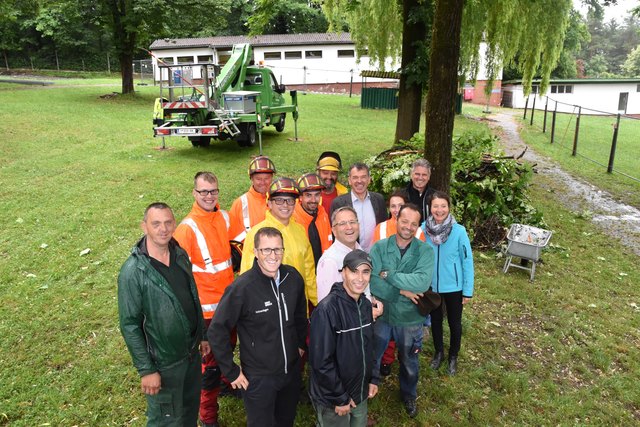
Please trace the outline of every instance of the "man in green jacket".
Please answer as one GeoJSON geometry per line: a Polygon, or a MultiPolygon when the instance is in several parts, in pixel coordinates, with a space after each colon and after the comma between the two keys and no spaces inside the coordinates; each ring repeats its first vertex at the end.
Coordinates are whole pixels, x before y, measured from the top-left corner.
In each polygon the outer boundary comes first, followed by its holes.
{"type": "Polygon", "coordinates": [[[134,247],[131,254],[122,266],[118,279],[118,300],[120,329],[137,370],[141,378],[141,388],[147,399],[148,426],[158,426],[193,427],[197,426],[201,381],[200,352],[207,355],[210,350],[206,338],[203,317],[189,258],[172,237],[176,224],[172,209],[164,203],[153,203],[146,208],[141,226],[145,235],[134,247]]]}
{"type": "Polygon", "coordinates": [[[373,246],[370,253],[373,263],[370,285],[371,293],[384,303],[384,313],[379,317],[374,325],[374,338],[378,369],[382,356],[391,338],[395,341],[399,353],[400,367],[399,378],[401,397],[408,415],[413,418],[417,415],[416,399],[419,368],[419,354],[421,349],[424,317],[417,309],[417,298],[430,287],[434,263],[434,252],[430,246],[416,238],[415,234],[420,224],[420,210],[416,205],[409,203],[402,206],[399,212],[397,222],[397,233],[389,238],[378,241],[373,246]]]}

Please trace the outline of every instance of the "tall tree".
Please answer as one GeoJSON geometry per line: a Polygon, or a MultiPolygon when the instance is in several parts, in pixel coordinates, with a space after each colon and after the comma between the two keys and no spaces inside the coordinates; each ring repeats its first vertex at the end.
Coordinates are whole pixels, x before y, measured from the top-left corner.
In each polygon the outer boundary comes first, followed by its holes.
{"type": "Polygon", "coordinates": [[[505,64],[511,64],[517,56],[522,61],[517,65],[523,75],[524,93],[529,94],[533,77],[539,68],[542,77],[541,90],[545,91],[548,85],[551,72],[555,67],[561,51],[566,27],[572,4],[571,0],[478,0],[473,1],[455,0],[437,0],[431,48],[431,63],[426,118],[425,155],[435,166],[431,179],[435,188],[445,191],[449,190],[451,167],[451,146],[456,88],[455,82],[459,76],[463,78],[479,64],[479,44],[483,39],[487,44],[485,63],[490,84],[505,64]],[[455,62],[450,60],[447,55],[455,57],[455,62]],[[457,24],[462,14],[462,25],[457,24]],[[465,36],[460,37],[461,30],[465,36]]]}
{"type": "Polygon", "coordinates": [[[371,59],[373,65],[384,71],[387,66],[396,67],[396,62],[388,63],[389,58],[400,58],[400,76],[397,119],[395,141],[410,139],[419,129],[423,95],[428,81],[431,22],[433,18],[433,4],[431,0],[362,0],[355,2],[347,0],[323,0],[323,9],[331,24],[330,30],[337,30],[343,21],[347,22],[353,40],[360,55],[366,51],[371,59]]]}
{"type": "Polygon", "coordinates": [[[101,0],[106,8],[110,18],[109,22],[113,37],[114,44],[120,63],[122,78],[122,94],[134,93],[132,61],[141,47],[147,47],[152,35],[175,37],[179,34],[166,34],[167,30],[173,23],[198,31],[206,24],[206,20],[219,16],[221,11],[229,10],[229,0],[201,0],[194,2],[187,0],[101,0]],[[186,24],[185,17],[194,18],[186,24]],[[143,39],[147,43],[140,43],[143,39]]]}
{"type": "Polygon", "coordinates": [[[251,34],[286,34],[307,33],[326,32],[329,25],[318,4],[305,0],[256,0],[255,11],[249,19],[248,24],[251,34]]]}
{"type": "Polygon", "coordinates": [[[448,192],[451,172],[452,130],[453,132],[455,98],[457,91],[459,58],[461,45],[460,41],[464,0],[437,0],[435,10],[432,38],[429,80],[429,91],[427,97],[425,149],[425,156],[431,163],[434,168],[430,182],[433,188],[448,192]]]}

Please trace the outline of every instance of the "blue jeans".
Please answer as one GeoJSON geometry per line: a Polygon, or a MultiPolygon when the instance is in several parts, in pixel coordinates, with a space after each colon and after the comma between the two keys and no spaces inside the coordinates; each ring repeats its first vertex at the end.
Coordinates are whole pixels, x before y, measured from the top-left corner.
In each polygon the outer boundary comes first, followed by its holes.
{"type": "Polygon", "coordinates": [[[417,388],[419,369],[419,354],[422,347],[423,331],[423,327],[422,323],[416,325],[406,326],[393,326],[382,320],[378,319],[374,324],[374,334],[376,361],[376,366],[379,368],[382,356],[388,345],[389,339],[394,339],[398,350],[400,365],[399,375],[400,391],[403,400],[409,399],[414,401],[417,397],[417,388]]]}

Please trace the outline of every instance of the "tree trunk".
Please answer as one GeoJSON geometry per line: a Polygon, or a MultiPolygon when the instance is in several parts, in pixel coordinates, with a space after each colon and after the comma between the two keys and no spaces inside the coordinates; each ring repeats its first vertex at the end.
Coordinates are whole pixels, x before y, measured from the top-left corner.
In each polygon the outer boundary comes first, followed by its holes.
{"type": "Polygon", "coordinates": [[[9,66],[7,53],[6,50],[3,50],[3,55],[4,57],[6,70],[8,71],[10,70],[9,66]]]}
{"type": "Polygon", "coordinates": [[[409,84],[409,76],[407,70],[412,61],[417,61],[417,44],[426,39],[426,28],[425,23],[421,20],[412,20],[410,16],[411,12],[414,8],[421,7],[420,0],[402,0],[403,26],[403,33],[401,67],[401,73],[399,85],[398,111],[394,144],[402,140],[409,140],[415,133],[419,132],[421,114],[422,96],[423,86],[414,77],[409,84]]]}
{"type": "Polygon", "coordinates": [[[460,52],[460,37],[462,16],[464,0],[437,0],[432,35],[429,84],[429,90],[427,96],[425,145],[425,156],[431,163],[433,167],[430,183],[434,189],[449,192],[451,171],[452,131],[453,133],[455,97],[457,92],[457,75],[460,52]]]}
{"type": "Polygon", "coordinates": [[[119,55],[121,69],[122,83],[122,94],[134,93],[133,74],[133,57],[132,53],[128,52],[124,52],[119,55]]]}

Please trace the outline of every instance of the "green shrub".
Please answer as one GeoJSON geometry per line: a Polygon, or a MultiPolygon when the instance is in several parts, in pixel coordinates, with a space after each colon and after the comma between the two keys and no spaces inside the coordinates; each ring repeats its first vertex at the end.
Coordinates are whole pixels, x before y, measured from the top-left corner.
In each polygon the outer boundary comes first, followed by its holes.
{"type": "MultiPolygon", "coordinates": [[[[505,157],[496,147],[497,138],[486,133],[466,133],[453,140],[451,189],[452,208],[455,219],[466,227],[475,246],[494,247],[504,239],[508,228],[512,223],[522,223],[539,226],[544,226],[542,215],[531,204],[527,195],[527,189],[533,172],[530,166],[519,162],[511,157],[505,157]]],[[[406,186],[410,180],[410,171],[411,163],[424,155],[424,135],[417,134],[409,140],[366,160],[371,169],[372,180],[371,189],[388,195],[396,188],[406,186]]]]}

